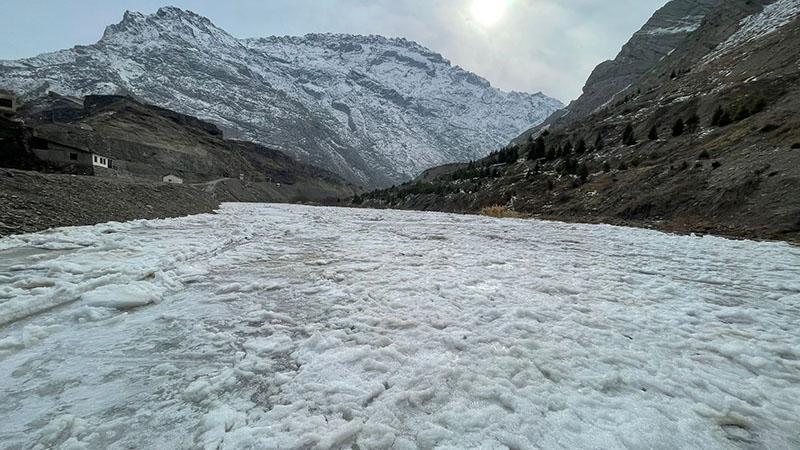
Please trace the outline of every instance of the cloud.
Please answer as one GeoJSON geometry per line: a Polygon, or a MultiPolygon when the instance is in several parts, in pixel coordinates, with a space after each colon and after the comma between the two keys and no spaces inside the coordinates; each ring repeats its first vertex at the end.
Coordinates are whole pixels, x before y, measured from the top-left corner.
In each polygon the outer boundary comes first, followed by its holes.
{"type": "Polygon", "coordinates": [[[165,2],[203,14],[235,36],[247,37],[318,32],[333,32],[382,35],[408,38],[442,54],[453,62],[488,79],[492,84],[505,90],[542,91],[566,102],[578,96],[584,82],[594,67],[604,60],[614,57],[624,43],[667,0],[496,0],[510,2],[506,15],[494,27],[482,27],[470,14],[471,0],[259,0],[234,0],[223,2],[216,0],[85,0],[79,2],[53,2],[49,0],[26,0],[3,6],[14,20],[0,30],[0,40],[8,44],[0,52],[0,58],[18,58],[79,44],[88,44],[100,37],[105,26],[118,21],[125,9],[152,12],[165,2]],[[33,23],[55,24],[43,29],[33,23]]]}

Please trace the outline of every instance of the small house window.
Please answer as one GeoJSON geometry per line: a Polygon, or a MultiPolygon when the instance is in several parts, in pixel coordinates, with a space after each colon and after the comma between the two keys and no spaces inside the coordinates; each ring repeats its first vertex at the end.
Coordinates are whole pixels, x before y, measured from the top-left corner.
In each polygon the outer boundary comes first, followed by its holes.
{"type": "Polygon", "coordinates": [[[78,159],[78,154],[76,153],[70,153],[69,156],[70,160],[75,161],[79,160],[78,159]]]}
{"type": "Polygon", "coordinates": [[[92,158],[94,158],[94,162],[98,162],[98,157],[96,155],[92,158]]]}

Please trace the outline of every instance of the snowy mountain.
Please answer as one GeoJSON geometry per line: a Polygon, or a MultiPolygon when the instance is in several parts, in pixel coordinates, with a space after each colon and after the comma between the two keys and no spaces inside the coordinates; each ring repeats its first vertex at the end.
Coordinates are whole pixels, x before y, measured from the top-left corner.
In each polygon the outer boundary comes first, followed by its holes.
{"type": "Polygon", "coordinates": [[[0,62],[0,84],[31,97],[51,91],[78,96],[90,94],[132,94],[147,102],[212,121],[233,137],[251,140],[286,151],[300,159],[334,171],[365,186],[387,185],[410,178],[427,168],[444,163],[479,158],[540,121],[564,105],[542,94],[508,93],[494,88],[485,80],[454,65],[441,56],[411,41],[373,36],[316,34],[299,37],[273,37],[261,39],[237,39],[198,14],[166,6],[150,16],[128,11],[121,22],[107,28],[100,42],[17,61],[0,62]]]}
{"type": "Polygon", "coordinates": [[[712,232],[744,237],[800,240],[800,64],[800,0],[674,0],[666,4],[627,42],[615,60],[600,64],[589,79],[581,97],[537,127],[515,140],[512,147],[472,164],[454,164],[432,169],[416,184],[376,191],[362,197],[367,206],[474,213],[500,204],[516,212],[563,220],[620,223],[660,228],[669,231],[712,232]]]}

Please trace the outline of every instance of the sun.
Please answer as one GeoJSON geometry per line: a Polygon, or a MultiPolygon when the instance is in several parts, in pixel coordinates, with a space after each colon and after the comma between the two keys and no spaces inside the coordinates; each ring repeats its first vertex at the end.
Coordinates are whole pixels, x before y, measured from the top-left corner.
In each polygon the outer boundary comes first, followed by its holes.
{"type": "Polygon", "coordinates": [[[473,17],[482,27],[492,27],[502,20],[506,13],[508,2],[507,0],[472,0],[471,3],[470,10],[473,17]]]}

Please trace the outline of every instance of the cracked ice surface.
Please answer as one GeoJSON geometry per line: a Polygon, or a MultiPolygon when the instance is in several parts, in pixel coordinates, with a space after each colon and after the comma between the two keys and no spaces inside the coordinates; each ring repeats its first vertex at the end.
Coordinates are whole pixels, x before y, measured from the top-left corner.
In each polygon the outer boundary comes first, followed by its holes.
{"type": "Polygon", "coordinates": [[[261,205],[228,204],[216,215],[66,229],[0,239],[0,447],[127,448],[351,448],[539,448],[796,448],[800,446],[800,249],[784,244],[679,236],[619,227],[507,220],[442,214],[261,205]]]}

